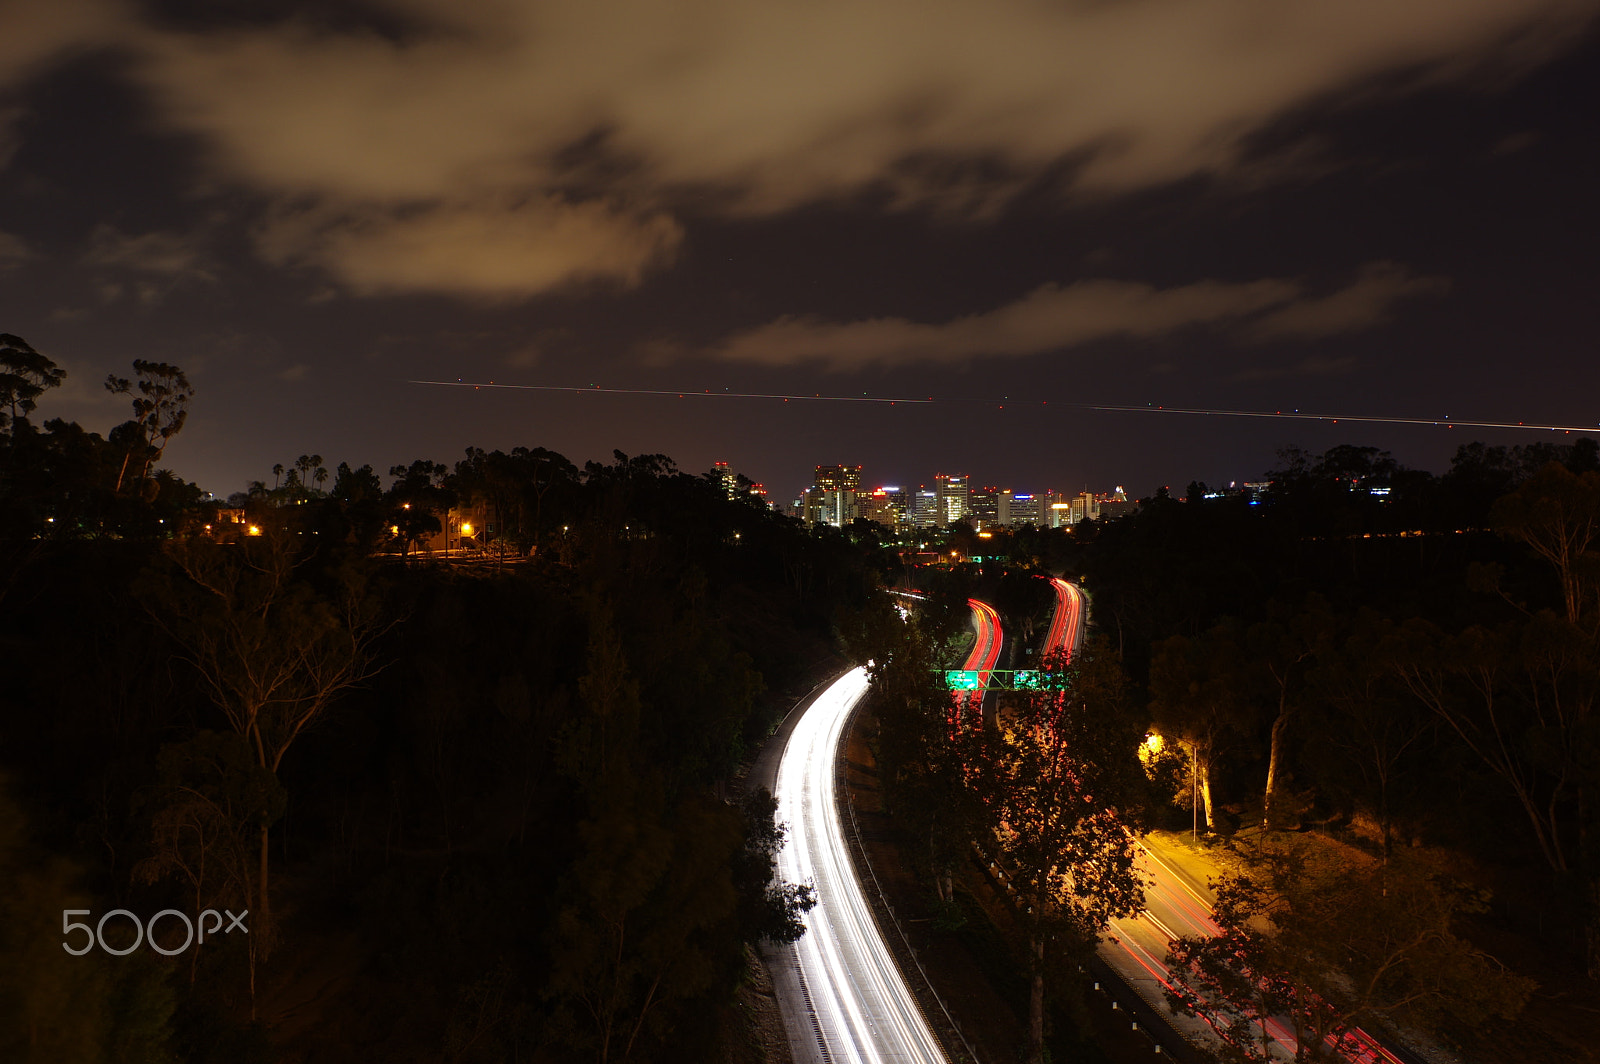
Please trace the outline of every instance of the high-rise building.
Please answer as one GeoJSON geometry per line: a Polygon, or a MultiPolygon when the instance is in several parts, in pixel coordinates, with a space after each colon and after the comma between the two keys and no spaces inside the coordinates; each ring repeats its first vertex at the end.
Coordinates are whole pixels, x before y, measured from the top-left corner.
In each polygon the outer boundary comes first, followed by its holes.
{"type": "Polygon", "coordinates": [[[1137,502],[1128,499],[1122,486],[1117,486],[1114,492],[1107,495],[1102,495],[1097,498],[1097,502],[1100,518],[1105,519],[1113,518],[1133,512],[1137,507],[1137,502]]]}
{"type": "Polygon", "coordinates": [[[815,467],[814,485],[807,491],[805,500],[806,520],[813,524],[828,524],[838,528],[847,525],[857,516],[856,499],[861,480],[861,466],[836,465],[830,466],[819,466],[815,467]]]}
{"type": "Polygon", "coordinates": [[[1055,491],[1044,491],[1037,496],[1040,516],[1039,524],[1041,527],[1056,528],[1064,527],[1070,523],[1071,503],[1068,498],[1055,491]]]}
{"type": "Polygon", "coordinates": [[[945,525],[962,520],[970,511],[970,487],[966,474],[941,474],[935,476],[935,488],[938,499],[938,525],[945,525]]]}
{"type": "Polygon", "coordinates": [[[728,462],[719,461],[714,463],[711,471],[712,475],[718,479],[726,492],[729,499],[735,498],[738,493],[738,475],[732,471],[728,462]]]}
{"type": "Polygon", "coordinates": [[[843,465],[824,466],[820,465],[815,467],[814,486],[826,492],[837,491],[858,491],[860,486],[862,465],[853,466],[843,465]]]}
{"type": "Polygon", "coordinates": [[[887,495],[896,516],[896,529],[903,530],[912,527],[912,503],[911,492],[898,486],[887,486],[882,489],[887,495]]]}
{"type": "Polygon", "coordinates": [[[924,530],[937,527],[943,523],[940,519],[939,494],[936,490],[920,485],[911,495],[909,502],[912,518],[912,523],[915,528],[924,530]]]}
{"type": "Polygon", "coordinates": [[[904,514],[903,505],[896,500],[900,490],[896,488],[881,487],[871,492],[864,492],[857,494],[855,499],[858,517],[874,521],[891,530],[899,530],[904,524],[904,514]]]}
{"type": "Polygon", "coordinates": [[[981,528],[1003,523],[999,515],[1000,489],[991,485],[974,489],[969,496],[969,515],[977,526],[981,528]]]}

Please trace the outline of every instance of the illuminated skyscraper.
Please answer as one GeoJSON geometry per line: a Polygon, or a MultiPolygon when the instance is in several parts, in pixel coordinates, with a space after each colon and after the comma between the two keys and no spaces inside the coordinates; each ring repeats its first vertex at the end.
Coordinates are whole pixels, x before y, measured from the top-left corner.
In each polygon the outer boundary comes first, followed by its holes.
{"type": "Polygon", "coordinates": [[[855,498],[858,517],[864,518],[878,523],[892,530],[898,531],[904,524],[905,519],[903,497],[897,488],[881,487],[874,491],[858,493],[855,498]]]}
{"type": "Polygon", "coordinates": [[[992,487],[981,487],[971,492],[969,499],[969,515],[977,526],[981,528],[1003,523],[999,514],[1001,489],[992,487]]]}
{"type": "Polygon", "coordinates": [[[820,466],[815,467],[814,485],[805,495],[806,520],[813,524],[828,524],[837,527],[848,525],[856,516],[856,498],[861,482],[861,465],[820,466]]]}
{"type": "Polygon", "coordinates": [[[714,463],[711,472],[721,483],[729,499],[734,498],[738,493],[738,476],[731,469],[728,462],[719,461],[714,463]]]}
{"type": "Polygon", "coordinates": [[[970,488],[967,476],[963,474],[946,475],[941,473],[935,477],[935,487],[938,497],[938,525],[945,525],[961,520],[970,513],[970,488]]]}

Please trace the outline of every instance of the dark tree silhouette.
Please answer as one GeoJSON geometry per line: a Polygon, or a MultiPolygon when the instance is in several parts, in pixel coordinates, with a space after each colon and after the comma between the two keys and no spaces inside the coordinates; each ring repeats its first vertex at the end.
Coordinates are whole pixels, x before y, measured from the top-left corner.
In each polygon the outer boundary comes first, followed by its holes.
{"type": "Polygon", "coordinates": [[[134,360],[133,365],[136,381],[109,374],[104,387],[113,394],[132,394],[136,387],[139,394],[133,398],[134,423],[137,427],[136,441],[130,441],[114,490],[120,493],[123,489],[129,467],[136,452],[140,454],[136,483],[143,483],[152,464],[161,459],[168,442],[183,429],[194,390],[183,370],[168,363],[134,360]]]}
{"type": "Polygon", "coordinates": [[[36,409],[36,401],[46,390],[59,386],[67,373],[20,337],[10,334],[0,334],[0,406],[7,407],[7,436],[15,436],[18,422],[36,409]]]}

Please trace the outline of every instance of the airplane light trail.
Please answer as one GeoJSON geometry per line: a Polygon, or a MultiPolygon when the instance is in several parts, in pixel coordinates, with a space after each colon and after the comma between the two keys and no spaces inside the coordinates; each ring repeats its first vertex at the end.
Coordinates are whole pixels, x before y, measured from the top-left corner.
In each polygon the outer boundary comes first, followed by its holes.
{"type": "Polygon", "coordinates": [[[814,394],[810,395],[774,393],[735,393],[730,391],[611,388],[594,385],[584,387],[572,386],[502,384],[496,382],[432,381],[412,380],[409,384],[480,389],[484,388],[559,392],[706,398],[714,397],[731,398],[880,403],[917,403],[926,404],[938,401],[931,397],[921,399],[897,397],[848,396],[814,394]]]}
{"type": "Polygon", "coordinates": [[[1588,432],[1599,426],[1557,425],[1501,421],[1459,420],[1447,416],[1442,418],[1390,417],[1364,415],[1318,414],[1300,412],[1229,410],[1175,407],[1091,404],[1063,404],[1091,410],[1115,412],[1149,412],[1234,417],[1274,418],[1338,422],[1343,421],[1371,423],[1433,426],[1518,429],[1546,431],[1588,432]]]}
{"type": "MultiPolygon", "coordinates": [[[[589,393],[694,398],[762,399],[789,401],[838,402],[889,404],[984,404],[998,407],[1051,406],[1050,400],[1013,400],[1006,396],[999,399],[889,396],[761,393],[703,390],[642,389],[589,386],[528,385],[487,382],[412,380],[405,383],[429,386],[481,389],[501,389],[544,392],[589,393]]],[[[1309,413],[1293,410],[1264,411],[1178,407],[1152,404],[1140,405],[1058,402],[1053,405],[1078,410],[1119,413],[1158,413],[1200,416],[1363,423],[1564,432],[1591,432],[1600,426],[1559,425],[1518,421],[1460,420],[1447,416],[1439,418],[1309,413]]]]}

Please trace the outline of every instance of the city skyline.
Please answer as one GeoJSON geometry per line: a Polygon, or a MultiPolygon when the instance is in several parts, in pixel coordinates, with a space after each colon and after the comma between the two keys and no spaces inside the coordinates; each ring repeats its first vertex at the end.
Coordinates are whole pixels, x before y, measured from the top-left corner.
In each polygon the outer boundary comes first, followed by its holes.
{"type": "MultiPolygon", "coordinates": [[[[965,473],[938,473],[932,479],[932,487],[925,483],[893,485],[863,479],[863,465],[816,465],[812,484],[787,503],[767,497],[766,491],[755,491],[773,507],[809,524],[842,527],[861,517],[898,531],[909,528],[933,530],[967,520],[981,528],[1032,525],[1059,527],[1102,516],[1102,502],[1107,516],[1130,512],[1138,500],[1129,498],[1120,483],[1111,492],[1061,492],[1050,489],[1022,491],[996,485],[978,485],[965,473]]],[[[728,484],[734,479],[728,462],[717,462],[712,472],[728,484]]]]}
{"type": "Polygon", "coordinates": [[[163,461],[221,496],[304,452],[382,469],[419,458],[453,463],[469,448],[547,447],[576,461],[663,452],[690,470],[724,459],[789,492],[820,454],[852,455],[896,480],[955,465],[1063,487],[1121,480],[1130,492],[1259,477],[1282,445],[1377,444],[1409,466],[1441,471],[1464,436],[1508,444],[1540,438],[1522,431],[1136,413],[1151,407],[1575,425],[1592,424],[1596,183],[1600,173],[1600,56],[1593,0],[1338,5],[1286,9],[1259,25],[1228,6],[1158,2],[1132,10],[952,2],[933,15],[892,0],[816,8],[706,0],[702,19],[662,15],[621,32],[591,5],[381,1],[316,10],[284,0],[239,9],[93,0],[22,0],[10,6],[0,86],[0,328],[24,338],[70,374],[39,410],[105,433],[127,412],[99,383],[137,358],[181,365],[196,388],[190,421],[163,461]]]}

